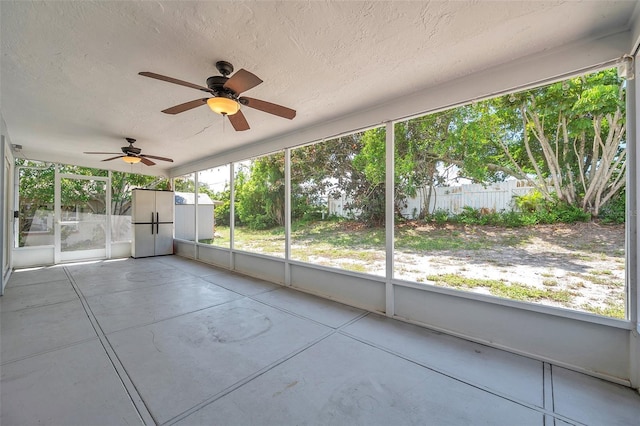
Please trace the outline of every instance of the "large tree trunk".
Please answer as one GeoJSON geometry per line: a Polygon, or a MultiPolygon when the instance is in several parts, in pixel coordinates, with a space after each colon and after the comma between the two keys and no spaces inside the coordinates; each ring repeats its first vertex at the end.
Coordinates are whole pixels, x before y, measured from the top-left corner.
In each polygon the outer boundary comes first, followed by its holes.
{"type": "Polygon", "coordinates": [[[594,153],[588,175],[589,179],[585,183],[585,192],[582,202],[582,208],[596,216],[598,215],[601,207],[614,195],[620,190],[625,183],[626,159],[626,147],[621,149],[621,141],[625,133],[625,127],[622,121],[622,112],[618,109],[615,113],[604,116],[597,116],[592,119],[595,132],[593,144],[594,153]],[[602,127],[605,119],[609,126],[606,138],[602,140],[602,127]]]}
{"type": "MultiPolygon", "coordinates": [[[[579,203],[583,210],[597,216],[602,206],[623,187],[626,168],[626,149],[621,146],[625,131],[622,112],[619,108],[612,114],[604,114],[593,116],[592,123],[594,132],[593,141],[587,142],[585,131],[571,142],[567,128],[568,118],[561,112],[558,118],[558,127],[556,131],[555,143],[552,143],[545,133],[544,122],[534,110],[535,102],[533,96],[529,99],[533,108],[521,107],[524,129],[530,128],[535,138],[539,143],[555,192],[559,199],[571,204],[579,203]],[[579,202],[574,174],[577,174],[583,194],[579,202]],[[570,145],[577,159],[573,162],[570,158],[570,145]],[[608,128],[606,136],[603,140],[603,128],[608,128]]],[[[544,196],[548,195],[546,188],[542,188],[544,181],[542,173],[531,148],[530,142],[525,131],[524,143],[529,160],[538,177],[536,185],[544,196]]],[[[509,156],[508,148],[504,147],[505,153],[509,156]]]]}

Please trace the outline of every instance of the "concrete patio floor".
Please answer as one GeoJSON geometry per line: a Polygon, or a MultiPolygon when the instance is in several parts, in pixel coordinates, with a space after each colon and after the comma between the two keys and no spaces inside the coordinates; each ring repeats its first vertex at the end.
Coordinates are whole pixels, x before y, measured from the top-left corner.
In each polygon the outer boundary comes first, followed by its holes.
{"type": "Polygon", "coordinates": [[[176,256],[141,259],[124,259],[14,271],[0,304],[1,425],[128,425],[132,424],[225,425],[406,425],[484,424],[493,425],[640,425],[640,394],[630,389],[556,366],[447,335],[176,256]]]}

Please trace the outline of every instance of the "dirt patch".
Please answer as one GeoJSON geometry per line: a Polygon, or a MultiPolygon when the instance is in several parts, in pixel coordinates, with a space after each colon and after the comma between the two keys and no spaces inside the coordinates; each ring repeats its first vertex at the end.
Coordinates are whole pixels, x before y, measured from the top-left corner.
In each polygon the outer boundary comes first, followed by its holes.
{"type": "MultiPolygon", "coordinates": [[[[455,224],[436,225],[415,221],[408,221],[396,226],[395,234],[394,278],[426,284],[452,287],[456,289],[619,318],[625,318],[626,291],[625,284],[625,225],[604,225],[596,222],[531,226],[514,228],[455,224]]],[[[384,228],[369,228],[359,222],[311,224],[293,236],[291,253],[294,260],[381,276],[386,274],[384,228]]],[[[258,235],[250,239],[250,250],[280,256],[284,255],[284,232],[276,237],[270,234],[258,235]]]]}
{"type": "MultiPolygon", "coordinates": [[[[623,317],[625,301],[625,236],[624,225],[606,225],[591,223],[540,225],[534,227],[508,228],[480,226],[448,225],[444,227],[425,225],[415,227],[415,231],[425,236],[443,231],[468,243],[482,241],[482,248],[471,250],[433,250],[429,251],[397,250],[395,260],[396,278],[446,286],[446,280],[434,281],[434,277],[453,274],[471,279],[482,280],[487,283],[496,281],[514,289],[525,287],[542,290],[529,298],[526,292],[522,292],[521,300],[552,306],[563,307],[615,317],[623,317]]],[[[480,283],[461,287],[461,289],[488,294],[496,294],[491,286],[480,283]]]]}

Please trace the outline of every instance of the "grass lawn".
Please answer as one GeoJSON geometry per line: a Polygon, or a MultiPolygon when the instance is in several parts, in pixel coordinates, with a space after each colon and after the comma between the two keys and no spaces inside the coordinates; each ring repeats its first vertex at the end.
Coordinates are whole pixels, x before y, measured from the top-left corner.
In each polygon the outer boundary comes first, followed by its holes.
{"type": "MultiPolygon", "coordinates": [[[[566,225],[544,225],[516,228],[453,224],[436,225],[409,221],[395,227],[394,277],[410,281],[453,288],[535,303],[569,308],[617,318],[624,318],[625,289],[624,284],[624,227],[607,227],[594,224],[566,225]]],[[[291,258],[295,260],[377,275],[385,276],[385,228],[369,228],[358,222],[333,220],[309,222],[293,222],[291,236],[291,258]]],[[[234,248],[284,258],[284,227],[266,230],[251,230],[245,227],[236,227],[234,248]]],[[[229,228],[217,226],[215,239],[201,242],[229,248],[229,228]]]]}

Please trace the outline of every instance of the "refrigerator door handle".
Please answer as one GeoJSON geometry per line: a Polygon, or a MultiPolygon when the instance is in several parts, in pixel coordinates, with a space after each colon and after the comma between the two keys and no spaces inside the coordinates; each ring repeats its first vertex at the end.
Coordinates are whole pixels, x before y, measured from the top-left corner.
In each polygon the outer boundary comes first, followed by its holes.
{"type": "Polygon", "coordinates": [[[151,233],[154,234],[154,216],[152,211],[151,214],[151,233]]]}

